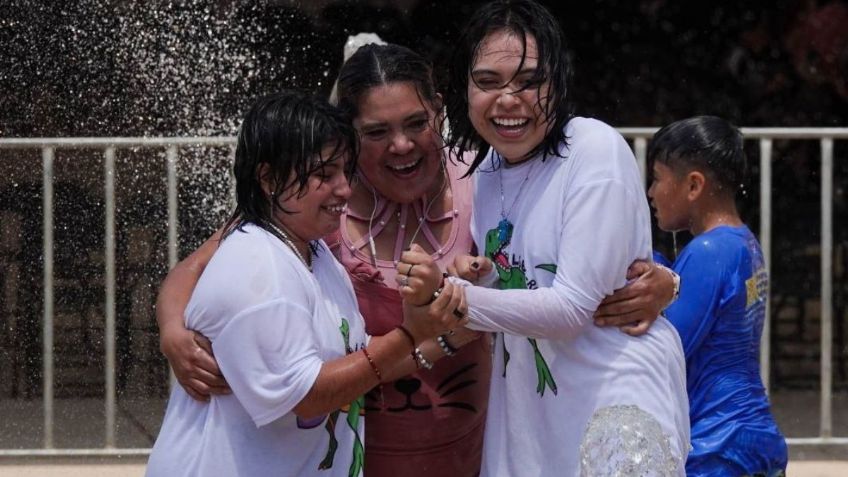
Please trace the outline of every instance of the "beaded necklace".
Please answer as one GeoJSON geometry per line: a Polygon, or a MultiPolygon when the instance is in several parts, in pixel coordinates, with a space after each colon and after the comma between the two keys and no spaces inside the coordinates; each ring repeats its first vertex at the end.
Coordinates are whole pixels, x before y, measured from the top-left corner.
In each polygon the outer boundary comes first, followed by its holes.
{"type": "Polygon", "coordinates": [[[307,268],[311,273],[312,271],[311,254],[310,256],[310,260],[308,260],[303,256],[295,245],[291,238],[282,229],[278,227],[274,224],[268,220],[267,224],[276,232],[279,237],[295,254],[299,259],[307,268]]]}

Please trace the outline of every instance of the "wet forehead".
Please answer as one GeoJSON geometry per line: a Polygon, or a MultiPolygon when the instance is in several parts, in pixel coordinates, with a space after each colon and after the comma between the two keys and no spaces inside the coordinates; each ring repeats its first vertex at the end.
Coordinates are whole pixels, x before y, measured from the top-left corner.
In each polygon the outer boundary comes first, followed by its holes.
{"type": "Polygon", "coordinates": [[[653,175],[660,177],[669,176],[673,175],[673,170],[667,165],[658,161],[654,161],[652,168],[653,175]]]}
{"type": "Polygon", "coordinates": [[[428,110],[419,95],[413,83],[397,82],[371,87],[368,92],[362,96],[359,106],[359,115],[354,119],[354,123],[358,128],[374,124],[382,124],[394,121],[407,119],[420,116],[427,117],[428,110]]]}
{"type": "Polygon", "coordinates": [[[524,58],[523,70],[536,70],[538,60],[537,46],[534,38],[529,35],[525,37],[527,42],[523,45],[521,36],[513,32],[503,31],[498,31],[487,36],[481,44],[473,68],[473,72],[488,70],[494,70],[510,69],[513,73],[524,58]]]}

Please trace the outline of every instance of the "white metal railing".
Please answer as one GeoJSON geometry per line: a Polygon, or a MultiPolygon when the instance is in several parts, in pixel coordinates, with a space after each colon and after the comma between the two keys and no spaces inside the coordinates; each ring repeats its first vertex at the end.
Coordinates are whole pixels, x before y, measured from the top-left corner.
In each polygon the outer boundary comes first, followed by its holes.
{"type": "MultiPolygon", "coordinates": [[[[235,137],[63,138],[0,138],[0,149],[41,149],[43,173],[43,204],[44,308],[42,329],[43,337],[43,400],[44,428],[43,449],[0,449],[0,456],[147,455],[150,450],[142,448],[116,448],[115,424],[116,410],[115,368],[116,364],[115,333],[115,158],[117,149],[138,148],[165,149],[168,205],[168,266],[173,267],[178,259],[177,163],[180,146],[234,146],[235,137]],[[53,236],[53,163],[56,149],[82,149],[103,149],[104,158],[105,226],[105,374],[105,447],[86,449],[58,449],[54,447],[54,392],[53,345],[54,341],[53,236]]],[[[821,415],[819,436],[810,438],[787,438],[788,443],[808,445],[848,444],[848,437],[834,437],[832,429],[832,373],[833,303],[832,299],[833,205],[833,141],[848,139],[848,128],[741,128],[747,140],[758,140],[760,153],[760,240],[768,268],[771,255],[771,181],[772,143],[774,139],[817,140],[821,143],[821,353],[821,415]]],[[[633,141],[634,151],[641,170],[645,175],[647,144],[658,128],[619,128],[622,134],[633,141]]],[[[761,372],[767,390],[769,386],[770,333],[769,319],[765,322],[761,347],[761,372]]],[[[766,317],[771,315],[768,307],[766,317]]]]}
{"type": "Polygon", "coordinates": [[[235,137],[221,137],[153,138],[0,138],[0,149],[42,149],[43,189],[44,310],[42,327],[43,347],[43,398],[44,432],[42,449],[0,449],[0,457],[9,456],[148,455],[151,449],[116,448],[116,379],[115,240],[115,160],[117,148],[164,148],[166,153],[167,194],[168,200],[168,253],[169,267],[174,267],[178,258],[177,245],[178,241],[177,162],[180,146],[231,146],[235,144],[235,137]],[[105,409],[105,447],[98,449],[58,449],[54,447],[54,291],[53,250],[54,244],[53,229],[53,163],[56,148],[67,149],[102,149],[104,153],[105,235],[105,409]]]}

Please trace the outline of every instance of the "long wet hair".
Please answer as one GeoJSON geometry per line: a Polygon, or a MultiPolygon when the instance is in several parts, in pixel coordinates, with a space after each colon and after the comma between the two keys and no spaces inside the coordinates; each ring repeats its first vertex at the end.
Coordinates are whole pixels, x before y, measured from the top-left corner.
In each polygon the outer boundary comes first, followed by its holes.
{"type": "Polygon", "coordinates": [[[322,169],[325,163],[347,155],[346,172],[349,176],[355,168],[358,151],[357,137],[348,116],[322,99],[298,91],[284,91],[257,99],[248,111],[239,130],[233,170],[236,186],[236,206],[224,229],[229,233],[248,223],[257,225],[276,235],[275,231],[268,226],[276,210],[280,210],[279,201],[293,195],[301,197],[307,193],[306,185],[310,175],[322,169]],[[259,169],[262,164],[268,164],[265,179],[273,185],[270,198],[263,189],[259,169]],[[321,158],[320,154],[328,145],[334,148],[330,157],[321,158]]]}
{"type": "Polygon", "coordinates": [[[337,105],[353,118],[359,116],[359,103],[371,88],[397,83],[407,82],[413,85],[421,101],[435,111],[440,108],[439,101],[434,84],[431,65],[419,54],[403,46],[392,44],[367,44],[356,51],[343,65],[340,70],[337,83],[337,105]]]}
{"type": "Polygon", "coordinates": [[[678,178],[694,170],[702,172],[715,182],[718,190],[731,196],[744,187],[747,170],[747,161],[744,149],[743,135],[737,128],[724,119],[714,116],[697,116],[672,123],[662,128],[654,135],[647,150],[647,159],[650,166],[657,162],[667,165],[678,178]]]}
{"type": "MultiPolygon", "coordinates": [[[[500,0],[480,6],[464,27],[451,60],[445,97],[446,113],[451,128],[446,143],[456,150],[457,157],[461,157],[465,151],[478,151],[469,169],[469,174],[477,168],[485,158],[491,146],[477,133],[469,117],[468,84],[472,81],[471,72],[480,50],[481,45],[488,35],[501,30],[513,33],[521,40],[525,53],[518,72],[526,59],[526,39],[531,35],[536,41],[538,53],[538,68],[528,84],[536,86],[548,81],[550,90],[546,107],[542,108],[542,113],[547,121],[547,130],[543,141],[530,151],[527,158],[541,153],[543,161],[548,156],[561,157],[559,150],[562,144],[566,144],[565,126],[573,116],[573,108],[570,98],[572,67],[564,33],[554,16],[543,6],[531,0],[500,0]]],[[[538,104],[542,106],[540,96],[538,104]]]]}

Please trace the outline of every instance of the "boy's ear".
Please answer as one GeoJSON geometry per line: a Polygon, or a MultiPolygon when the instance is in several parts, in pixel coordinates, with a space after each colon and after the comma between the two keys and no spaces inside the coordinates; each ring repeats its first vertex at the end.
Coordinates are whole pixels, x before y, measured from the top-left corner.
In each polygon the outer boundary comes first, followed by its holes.
{"type": "Polygon", "coordinates": [[[686,177],[686,185],[688,188],[687,198],[691,201],[697,200],[704,192],[706,184],[706,179],[703,173],[696,171],[690,171],[686,177]]]}

